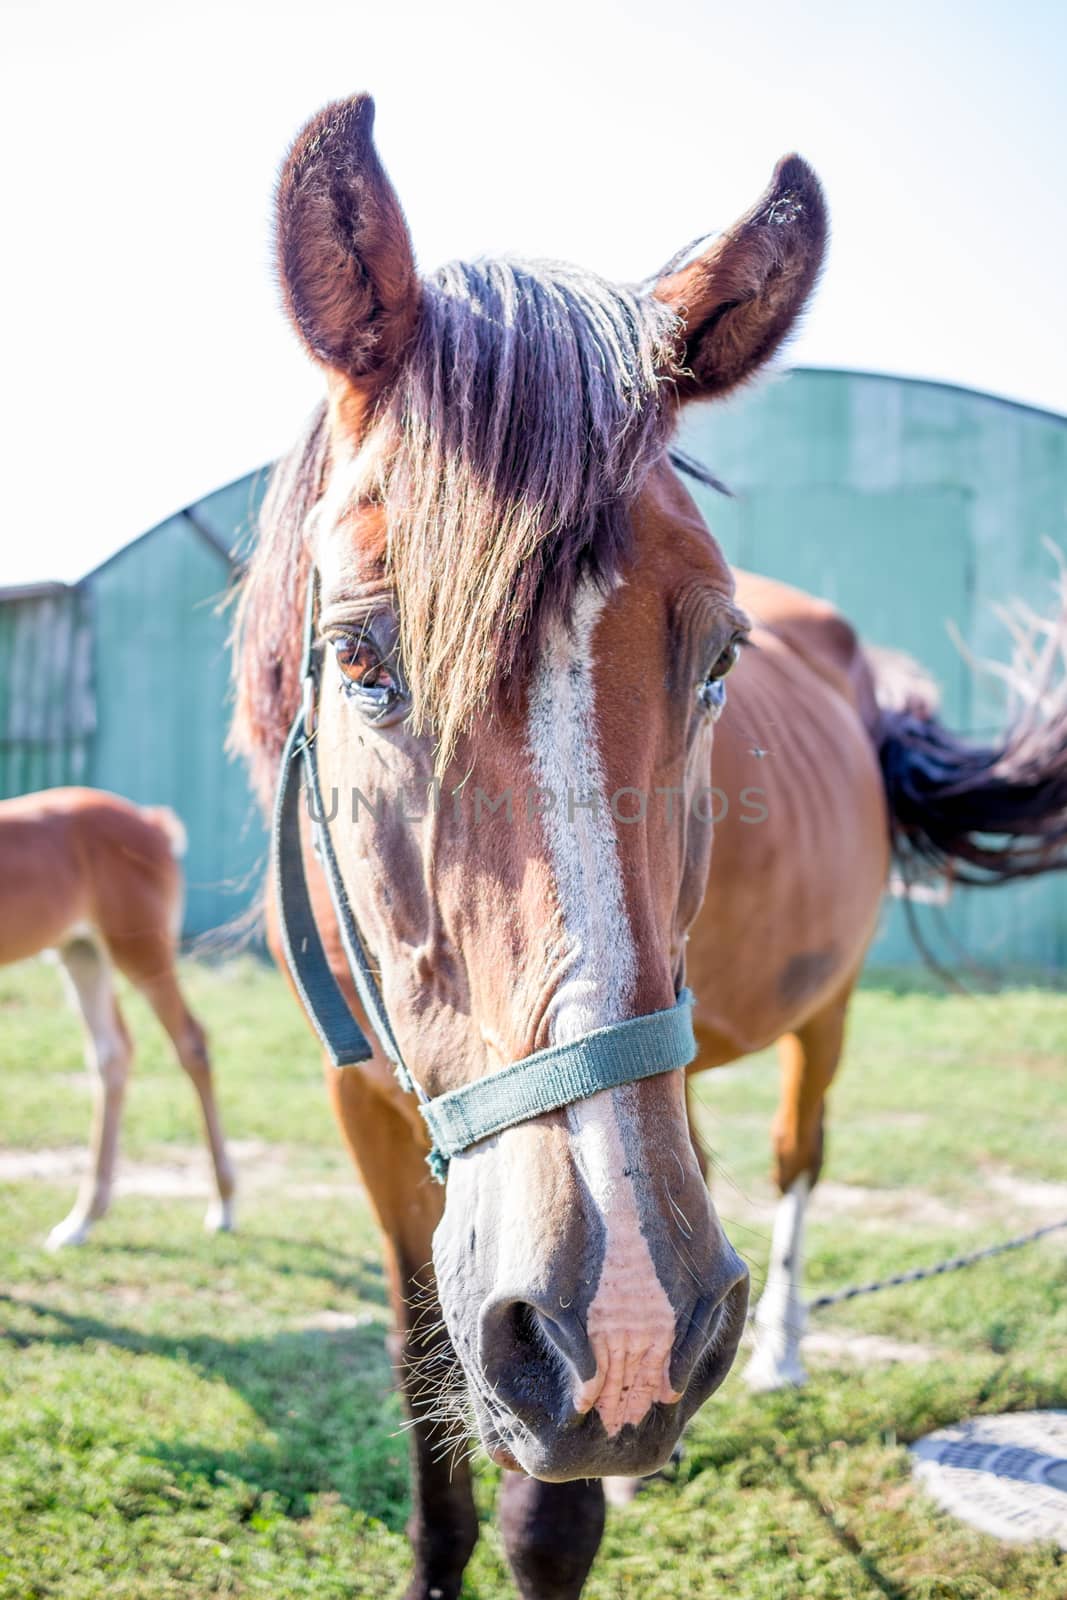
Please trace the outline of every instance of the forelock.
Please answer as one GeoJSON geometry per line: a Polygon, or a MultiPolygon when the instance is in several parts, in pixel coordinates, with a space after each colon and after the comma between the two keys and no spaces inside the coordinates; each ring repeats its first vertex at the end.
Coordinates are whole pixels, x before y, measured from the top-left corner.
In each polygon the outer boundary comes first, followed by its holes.
{"type": "Polygon", "coordinates": [[[388,528],[388,558],[398,597],[402,646],[417,722],[433,728],[445,756],[474,715],[533,658],[548,618],[568,613],[576,586],[585,575],[609,582],[627,558],[630,538],[629,505],[665,445],[672,418],[667,392],[675,375],[679,332],[676,316],[655,300],[562,264],[498,260],[446,265],[427,282],[420,325],[380,418],[393,444],[382,485],[388,528]]]}

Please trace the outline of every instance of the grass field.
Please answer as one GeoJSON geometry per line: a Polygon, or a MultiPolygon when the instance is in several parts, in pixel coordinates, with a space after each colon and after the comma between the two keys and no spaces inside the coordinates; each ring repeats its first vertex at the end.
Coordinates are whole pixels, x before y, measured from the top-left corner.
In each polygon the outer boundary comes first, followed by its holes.
{"type": "MultiPolygon", "coordinates": [[[[248,961],[226,967],[187,966],[189,993],[213,1034],[223,1112],[242,1174],[239,1235],[207,1238],[200,1229],[209,1186],[190,1093],[143,1005],[126,1003],[140,1050],[128,1101],[122,1182],[111,1214],[84,1249],[50,1257],[40,1241],[70,1205],[89,1112],[77,1037],[53,971],[37,963],[0,972],[0,1598],[196,1600],[209,1596],[391,1597],[405,1584],[406,1457],[382,1341],[389,1318],[373,1230],[328,1117],[317,1061],[304,1025],[275,974],[248,961]]],[[[1067,1557],[1051,1548],[1004,1546],[943,1516],[911,1487],[906,1443],[928,1430],[974,1412],[1067,1405],[1067,1234],[967,1272],[864,1300],[815,1321],[806,1391],[753,1398],[735,1374],[693,1423],[681,1469],[609,1516],[607,1536],[586,1592],[591,1600],[790,1599],[1065,1600],[1067,1557]]],[[[810,1216],[811,1292],[932,1260],[1067,1214],[1067,996],[1033,988],[968,1000],[904,985],[869,987],[857,998],[846,1070],[834,1094],[829,1164],[810,1216]]],[[[702,1080],[719,1209],[759,1283],[770,1231],[767,1131],[777,1086],[773,1062],[762,1059],[702,1080]]],[[[484,1527],[464,1592],[481,1600],[513,1595],[491,1515],[498,1474],[483,1462],[476,1480],[484,1527]]]]}

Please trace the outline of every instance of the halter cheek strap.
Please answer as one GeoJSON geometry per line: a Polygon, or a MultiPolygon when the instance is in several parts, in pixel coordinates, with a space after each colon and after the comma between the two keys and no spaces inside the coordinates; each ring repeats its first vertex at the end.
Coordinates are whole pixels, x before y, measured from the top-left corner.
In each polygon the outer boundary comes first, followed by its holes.
{"type": "Polygon", "coordinates": [[[315,919],[306,878],[299,821],[301,777],[304,781],[313,847],[325,874],[349,969],[368,1019],[406,1088],[413,1088],[401,1060],[376,979],[349,902],[333,847],[322,801],[315,744],[315,717],[320,673],[314,642],[317,573],[309,577],[301,666],[303,701],[292,724],[281,759],[271,836],[271,865],[284,954],[297,992],[334,1066],[344,1067],[372,1059],[373,1051],[337,983],[326,956],[315,919]]]}
{"type": "Polygon", "coordinates": [[[285,960],[302,1003],[334,1066],[340,1068],[370,1060],[373,1052],[331,970],[316,923],[306,876],[299,820],[301,779],[306,793],[314,849],[323,868],[351,975],[366,1015],[403,1088],[417,1096],[432,1142],[428,1163],[436,1180],[444,1183],[450,1158],[504,1129],[622,1084],[684,1068],[695,1058],[691,991],[683,989],[673,1007],[592,1031],[570,1043],[551,1046],[465,1086],[431,1099],[406,1069],[393,1034],[377,978],[349,902],[323,808],[315,743],[315,720],[320,674],[314,641],[317,573],[309,577],[302,666],[303,700],[290,729],[281,760],[271,838],[271,867],[285,960]]]}

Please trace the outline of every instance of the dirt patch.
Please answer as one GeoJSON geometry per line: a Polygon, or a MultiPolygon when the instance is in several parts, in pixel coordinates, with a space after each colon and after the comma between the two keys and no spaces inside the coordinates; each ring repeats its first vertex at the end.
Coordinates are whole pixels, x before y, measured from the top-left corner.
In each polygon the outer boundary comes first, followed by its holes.
{"type": "Polygon", "coordinates": [[[88,1156],[85,1147],[75,1147],[26,1151],[16,1150],[0,1150],[0,1183],[14,1183],[36,1181],[63,1183],[80,1177],[88,1167],[88,1156]]]}
{"type": "Polygon", "coordinates": [[[300,1331],[312,1331],[333,1333],[354,1330],[380,1322],[380,1315],[369,1312],[353,1313],[327,1308],[316,1312],[299,1323],[300,1331]]]}
{"type": "Polygon", "coordinates": [[[340,1197],[351,1196],[360,1189],[354,1172],[351,1180],[345,1179],[335,1182],[320,1181],[288,1183],[284,1191],[285,1197],[292,1199],[335,1200],[340,1197]]]}
{"type": "MultiPolygon", "coordinates": [[[[161,1149],[158,1159],[119,1159],[115,1185],[115,1194],[168,1199],[208,1199],[215,1193],[208,1151],[201,1145],[169,1145],[161,1149]]],[[[346,1172],[333,1181],[308,1181],[296,1175],[293,1154],[284,1146],[252,1139],[229,1141],[228,1148],[238,1172],[239,1195],[270,1191],[281,1197],[327,1199],[359,1192],[355,1174],[349,1179],[346,1172]]],[[[57,1185],[76,1184],[89,1168],[89,1155],[85,1145],[24,1151],[0,1148],[0,1183],[42,1182],[57,1185]]]]}
{"type": "Polygon", "coordinates": [[[902,1223],[944,1231],[965,1230],[973,1226],[973,1214],[952,1206],[922,1189],[881,1189],[823,1181],[818,1185],[813,1193],[810,1216],[815,1222],[839,1216],[857,1217],[868,1225],[897,1226],[902,1223]]]}
{"type": "MultiPolygon", "coordinates": [[[[953,1206],[922,1189],[881,1189],[822,1180],[813,1191],[808,1217],[815,1224],[846,1216],[850,1223],[876,1230],[897,1230],[903,1225],[946,1232],[956,1232],[973,1229],[975,1215],[953,1206]]],[[[740,1247],[746,1235],[750,1241],[768,1240],[778,1202],[776,1196],[768,1194],[751,1195],[730,1184],[720,1182],[712,1185],[716,1206],[727,1232],[735,1228],[743,1238],[733,1241],[740,1247]]]]}
{"type": "Polygon", "coordinates": [[[877,1364],[923,1364],[940,1359],[942,1353],[932,1346],[899,1340],[878,1335],[824,1329],[807,1332],[803,1342],[804,1359],[831,1362],[845,1361],[864,1367],[877,1364]]]}
{"type": "Polygon", "coordinates": [[[932,1119],[930,1113],[909,1111],[881,1111],[875,1120],[866,1120],[863,1126],[872,1126],[881,1129],[892,1128],[914,1130],[920,1130],[930,1126],[932,1119]]]}
{"type": "Polygon", "coordinates": [[[1039,1214],[1037,1220],[1053,1221],[1060,1217],[1067,1217],[1067,1183],[1058,1183],[1014,1176],[1009,1172],[998,1172],[990,1175],[988,1181],[994,1192],[1004,1196],[1012,1206],[1039,1214]]]}

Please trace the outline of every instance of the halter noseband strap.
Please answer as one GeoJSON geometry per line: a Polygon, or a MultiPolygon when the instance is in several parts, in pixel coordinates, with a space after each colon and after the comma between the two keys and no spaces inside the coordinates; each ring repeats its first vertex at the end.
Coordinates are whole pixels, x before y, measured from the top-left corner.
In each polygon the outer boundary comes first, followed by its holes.
{"type": "Polygon", "coordinates": [[[320,674],[314,639],[318,581],[314,568],[309,576],[302,655],[303,701],[292,723],[282,755],[271,836],[272,874],[286,963],[300,999],[335,1068],[370,1060],[373,1052],[331,970],[316,923],[306,877],[299,821],[301,777],[306,791],[314,850],[324,871],[351,976],[368,1019],[403,1088],[417,1095],[433,1146],[427,1161],[436,1180],[444,1182],[449,1159],[476,1143],[511,1126],[619,1085],[686,1067],[697,1054],[691,1019],[693,995],[683,988],[673,1007],[592,1031],[570,1043],[549,1046],[468,1085],[430,1099],[407,1071],[391,1028],[381,991],[349,902],[332,843],[319,785],[315,719],[320,674]]]}
{"type": "Polygon", "coordinates": [[[436,1150],[446,1160],[482,1139],[545,1112],[558,1109],[606,1089],[687,1066],[696,1054],[691,1015],[694,995],[685,987],[672,1008],[601,1028],[568,1043],[548,1047],[465,1086],[424,1102],[421,1108],[436,1150]]]}

